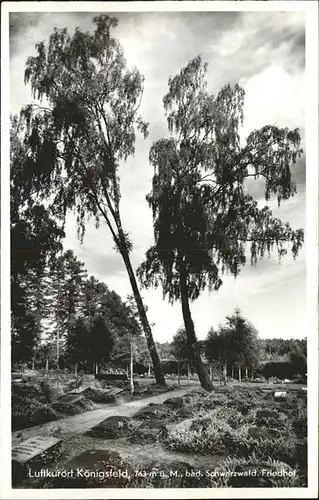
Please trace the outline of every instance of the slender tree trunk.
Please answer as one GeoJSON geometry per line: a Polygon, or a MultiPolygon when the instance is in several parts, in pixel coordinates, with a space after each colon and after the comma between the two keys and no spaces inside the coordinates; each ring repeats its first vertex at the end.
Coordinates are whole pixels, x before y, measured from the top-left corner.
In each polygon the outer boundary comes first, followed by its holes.
{"type": "Polygon", "coordinates": [[[213,370],[212,363],[210,363],[210,379],[213,383],[213,370]]]}
{"type": "Polygon", "coordinates": [[[187,370],[188,382],[188,386],[190,383],[190,366],[188,361],[187,364],[187,370]]]}
{"type": "Polygon", "coordinates": [[[182,308],[184,322],[187,335],[190,352],[192,353],[194,365],[201,385],[205,390],[209,391],[213,391],[213,386],[206,368],[201,358],[193,321],[191,315],[190,307],[189,305],[188,290],[186,274],[184,266],[184,263],[180,263],[179,273],[180,277],[180,285],[182,308]]]}
{"type": "Polygon", "coordinates": [[[234,378],[234,368],[232,365],[231,372],[231,376],[233,380],[234,378]]]}
{"type": "Polygon", "coordinates": [[[151,373],[151,364],[149,361],[148,366],[148,376],[150,379],[151,373]]]}
{"type": "Polygon", "coordinates": [[[127,365],[126,372],[128,378],[129,376],[129,365],[127,365]]]}
{"type": "Polygon", "coordinates": [[[49,360],[50,359],[46,358],[45,371],[48,372],[49,366],[49,360]]]}
{"type": "Polygon", "coordinates": [[[178,383],[179,387],[181,385],[180,376],[180,362],[179,360],[177,366],[178,364],[178,383]]]}
{"type": "Polygon", "coordinates": [[[32,371],[36,370],[35,369],[35,363],[33,359],[32,364],[32,371]]]}
{"type": "Polygon", "coordinates": [[[123,260],[127,270],[133,293],[136,303],[140,319],[143,329],[152,361],[155,378],[157,384],[162,385],[166,385],[165,379],[162,370],[160,360],[158,355],[150,326],[148,320],[143,302],[140,293],[130,259],[128,252],[122,249],[121,253],[123,260]]]}
{"type": "Polygon", "coordinates": [[[99,365],[97,362],[95,365],[95,374],[98,375],[99,371],[99,365]]]}
{"type": "Polygon", "coordinates": [[[132,396],[134,392],[134,383],[133,368],[134,370],[133,363],[133,342],[131,338],[131,346],[130,363],[130,386],[132,396]]]}
{"type": "Polygon", "coordinates": [[[75,375],[77,378],[78,368],[78,363],[75,363],[75,375]]]}
{"type": "Polygon", "coordinates": [[[59,360],[60,352],[59,354],[60,340],[59,331],[57,328],[56,343],[56,356],[57,364],[57,368],[59,368],[59,360]]]}
{"type": "Polygon", "coordinates": [[[239,366],[238,370],[238,374],[239,382],[243,381],[242,380],[241,370],[241,366],[239,366]]]}
{"type": "Polygon", "coordinates": [[[223,380],[225,386],[227,383],[227,363],[225,360],[223,367],[223,380]]]}
{"type": "Polygon", "coordinates": [[[245,376],[247,380],[248,378],[248,369],[246,366],[245,371],[245,376]]]}

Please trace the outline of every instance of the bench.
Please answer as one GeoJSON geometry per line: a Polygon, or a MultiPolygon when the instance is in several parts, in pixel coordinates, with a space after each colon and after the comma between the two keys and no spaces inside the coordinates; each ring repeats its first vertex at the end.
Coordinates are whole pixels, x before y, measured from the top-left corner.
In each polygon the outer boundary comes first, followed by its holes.
{"type": "Polygon", "coordinates": [[[95,374],[95,378],[101,381],[101,380],[108,381],[123,381],[127,382],[128,380],[127,375],[125,374],[113,374],[102,373],[98,374],[95,374]]]}

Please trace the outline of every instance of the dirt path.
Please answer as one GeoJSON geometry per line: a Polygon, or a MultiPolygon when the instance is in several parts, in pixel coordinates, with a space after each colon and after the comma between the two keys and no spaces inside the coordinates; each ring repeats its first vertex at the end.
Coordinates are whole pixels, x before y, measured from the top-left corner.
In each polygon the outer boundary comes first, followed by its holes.
{"type": "Polygon", "coordinates": [[[68,437],[84,433],[107,417],[119,415],[130,417],[142,408],[146,406],[150,403],[161,403],[167,399],[176,395],[181,396],[191,391],[194,387],[186,387],[182,388],[177,388],[173,391],[150,397],[139,400],[120,403],[116,406],[105,405],[105,407],[55,421],[42,424],[18,431],[12,432],[12,447],[27,439],[39,435],[50,435],[54,429],[59,428],[59,437],[68,437]]]}

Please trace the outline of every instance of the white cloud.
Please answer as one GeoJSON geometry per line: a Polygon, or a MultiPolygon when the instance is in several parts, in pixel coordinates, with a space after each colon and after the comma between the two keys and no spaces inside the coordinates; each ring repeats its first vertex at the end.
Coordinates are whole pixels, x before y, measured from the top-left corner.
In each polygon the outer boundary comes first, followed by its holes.
{"type": "Polygon", "coordinates": [[[242,133],[245,138],[254,128],[260,128],[266,124],[272,124],[281,127],[288,127],[292,128],[304,125],[304,79],[303,74],[290,75],[283,67],[275,66],[270,66],[260,73],[248,79],[242,78],[239,83],[242,85],[246,93],[245,98],[245,119],[242,133]]]}
{"type": "MultiPolygon", "coordinates": [[[[240,82],[246,91],[244,134],[271,122],[281,126],[304,127],[304,91],[302,35],[303,31],[303,16],[299,13],[249,13],[237,15],[230,12],[215,14],[144,14],[118,15],[120,21],[116,33],[122,44],[129,65],[136,65],[145,76],[145,90],[141,111],[145,119],[150,121],[150,138],[137,141],[136,155],[120,168],[124,227],[132,236],[134,243],[132,258],[134,265],[138,265],[144,257],[145,250],[153,242],[152,219],[151,214],[144,196],[149,192],[153,173],[148,161],[148,152],[153,140],[168,134],[161,100],[167,91],[167,80],[193,57],[200,53],[209,64],[208,78],[210,87],[215,93],[223,84],[240,82]]],[[[295,264],[288,257],[279,265],[275,259],[261,262],[257,269],[246,267],[236,281],[231,277],[225,277],[223,286],[218,293],[204,293],[191,306],[196,329],[200,338],[205,336],[210,326],[216,326],[238,306],[257,327],[262,336],[304,336],[303,325],[305,306],[305,258],[303,252],[295,264]]],[[[114,252],[114,245],[106,227],[102,224],[99,230],[89,223],[83,246],[79,245],[76,237],[75,218],[71,215],[68,220],[65,248],[73,248],[77,256],[84,261],[89,272],[104,281],[124,298],[132,291],[120,256],[114,252]]],[[[30,98],[29,92],[22,82],[26,58],[34,52],[34,44],[50,35],[54,26],[68,26],[71,32],[77,25],[86,30],[91,28],[92,14],[44,14],[38,23],[15,37],[15,51],[11,60],[11,106],[16,113],[30,98]]],[[[156,340],[170,340],[182,321],[180,303],[171,305],[164,301],[160,290],[141,291],[149,308],[149,322],[155,322],[154,333],[156,340]]],[[[278,208],[273,204],[276,215],[291,222],[295,227],[303,227],[305,217],[305,197],[303,193],[278,208]]]]}

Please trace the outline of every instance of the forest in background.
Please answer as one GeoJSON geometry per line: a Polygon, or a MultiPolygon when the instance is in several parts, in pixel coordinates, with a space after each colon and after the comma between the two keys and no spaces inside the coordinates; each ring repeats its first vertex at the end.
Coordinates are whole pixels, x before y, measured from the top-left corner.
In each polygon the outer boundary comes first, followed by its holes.
{"type": "MultiPolygon", "coordinates": [[[[134,372],[139,375],[153,375],[146,342],[142,332],[133,298],[129,295],[124,302],[119,295],[93,276],[89,277],[84,264],[69,249],[42,266],[36,267],[37,259],[32,259],[32,265],[23,267],[24,272],[19,271],[19,261],[25,262],[25,252],[13,251],[12,268],[12,309],[16,312],[12,319],[12,360],[13,368],[24,366],[39,370],[64,369],[94,373],[102,370],[129,370],[131,351],[133,345],[134,372]]],[[[218,376],[245,379],[262,374],[266,377],[291,378],[295,376],[304,377],[306,373],[306,341],[297,339],[260,339],[256,329],[244,318],[238,309],[217,329],[211,328],[204,340],[199,341],[202,356],[210,371],[211,378],[218,376]]],[[[172,332],[172,342],[156,343],[164,373],[191,377],[195,373],[185,331],[181,328],[176,332],[172,332]]],[[[25,234],[17,242],[25,241],[25,234]]]]}

